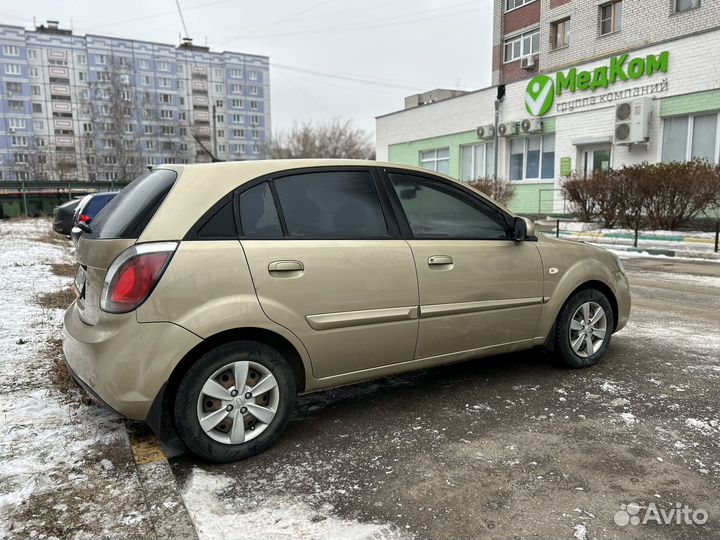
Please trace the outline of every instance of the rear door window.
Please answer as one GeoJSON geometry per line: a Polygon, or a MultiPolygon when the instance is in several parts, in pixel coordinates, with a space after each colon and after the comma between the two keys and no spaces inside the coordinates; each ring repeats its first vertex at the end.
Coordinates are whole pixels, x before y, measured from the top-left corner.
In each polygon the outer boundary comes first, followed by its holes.
{"type": "Polygon", "coordinates": [[[286,226],[288,236],[302,238],[342,238],[346,239],[361,238],[385,238],[389,236],[379,197],[370,173],[366,171],[328,171],[287,176],[273,180],[286,226]]]}
{"type": "Polygon", "coordinates": [[[85,237],[90,239],[110,239],[127,238],[131,239],[139,237],[162,203],[177,179],[177,172],[160,168],[137,178],[116,195],[99,213],[92,223],[92,232],[85,237]]]}

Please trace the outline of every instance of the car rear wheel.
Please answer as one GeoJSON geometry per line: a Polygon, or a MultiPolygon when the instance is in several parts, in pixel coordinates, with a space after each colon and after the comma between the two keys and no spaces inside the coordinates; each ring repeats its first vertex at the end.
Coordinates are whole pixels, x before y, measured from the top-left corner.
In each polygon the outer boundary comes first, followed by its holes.
{"type": "Polygon", "coordinates": [[[174,403],[174,419],[179,436],[192,453],[209,461],[224,462],[239,460],[261,452],[273,444],[287,425],[296,397],[295,379],[291,369],[283,357],[274,349],[264,344],[250,341],[236,341],[222,345],[204,354],[192,365],[179,384],[174,403]]]}
{"type": "Polygon", "coordinates": [[[607,297],[601,292],[595,289],[585,289],[578,292],[569,299],[559,314],[555,334],[554,353],[560,364],[572,368],[582,368],[594,365],[603,357],[609,345],[614,325],[613,312],[607,297]]]}

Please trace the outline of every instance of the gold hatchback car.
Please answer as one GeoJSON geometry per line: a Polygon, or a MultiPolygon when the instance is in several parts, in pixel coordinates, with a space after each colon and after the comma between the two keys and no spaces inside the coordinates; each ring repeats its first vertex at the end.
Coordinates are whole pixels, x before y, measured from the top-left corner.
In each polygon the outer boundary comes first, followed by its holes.
{"type": "Polygon", "coordinates": [[[146,421],[166,441],[176,435],[193,454],[212,461],[233,461],[260,452],[276,440],[288,422],[297,395],[422,368],[541,346],[569,367],[593,366],[605,354],[613,332],[625,327],[630,309],[629,286],[619,259],[602,249],[534,234],[533,222],[517,216],[468,186],[424,169],[370,161],[334,160],[296,160],[160,166],[132,182],[113,199],[81,236],[76,255],[79,265],[75,283],[78,297],[64,315],[64,353],[76,380],[99,400],[126,417],[146,421]]]}

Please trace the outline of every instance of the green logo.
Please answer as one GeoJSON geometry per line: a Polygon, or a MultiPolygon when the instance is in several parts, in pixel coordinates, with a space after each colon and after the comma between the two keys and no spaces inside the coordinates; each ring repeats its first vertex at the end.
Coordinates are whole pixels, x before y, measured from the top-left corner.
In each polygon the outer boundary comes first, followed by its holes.
{"type": "Polygon", "coordinates": [[[534,116],[541,116],[545,114],[551,109],[554,99],[554,84],[551,78],[546,75],[538,75],[529,81],[526,91],[525,98],[525,102],[528,113],[534,116]]]}

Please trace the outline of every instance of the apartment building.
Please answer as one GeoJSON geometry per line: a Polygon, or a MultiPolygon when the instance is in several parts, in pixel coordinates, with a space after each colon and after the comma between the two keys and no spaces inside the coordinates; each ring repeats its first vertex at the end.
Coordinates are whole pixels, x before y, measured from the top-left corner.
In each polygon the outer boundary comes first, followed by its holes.
{"type": "Polygon", "coordinates": [[[377,156],[381,159],[424,166],[467,180],[496,174],[515,183],[516,193],[510,209],[531,213],[562,211],[561,179],[571,173],[589,174],[596,170],[642,162],[681,161],[695,157],[720,162],[720,56],[711,53],[720,47],[720,3],[710,0],[495,0],[492,54],[492,87],[460,95],[425,100],[425,104],[377,117],[377,156]],[[499,116],[495,123],[496,102],[499,116]]]}
{"type": "Polygon", "coordinates": [[[95,35],[79,36],[51,21],[30,31],[21,27],[0,25],[0,180],[128,180],[149,166],[165,163],[211,162],[213,156],[221,160],[265,159],[270,127],[269,61],[267,57],[233,52],[213,52],[186,39],[179,46],[95,35]]]}

